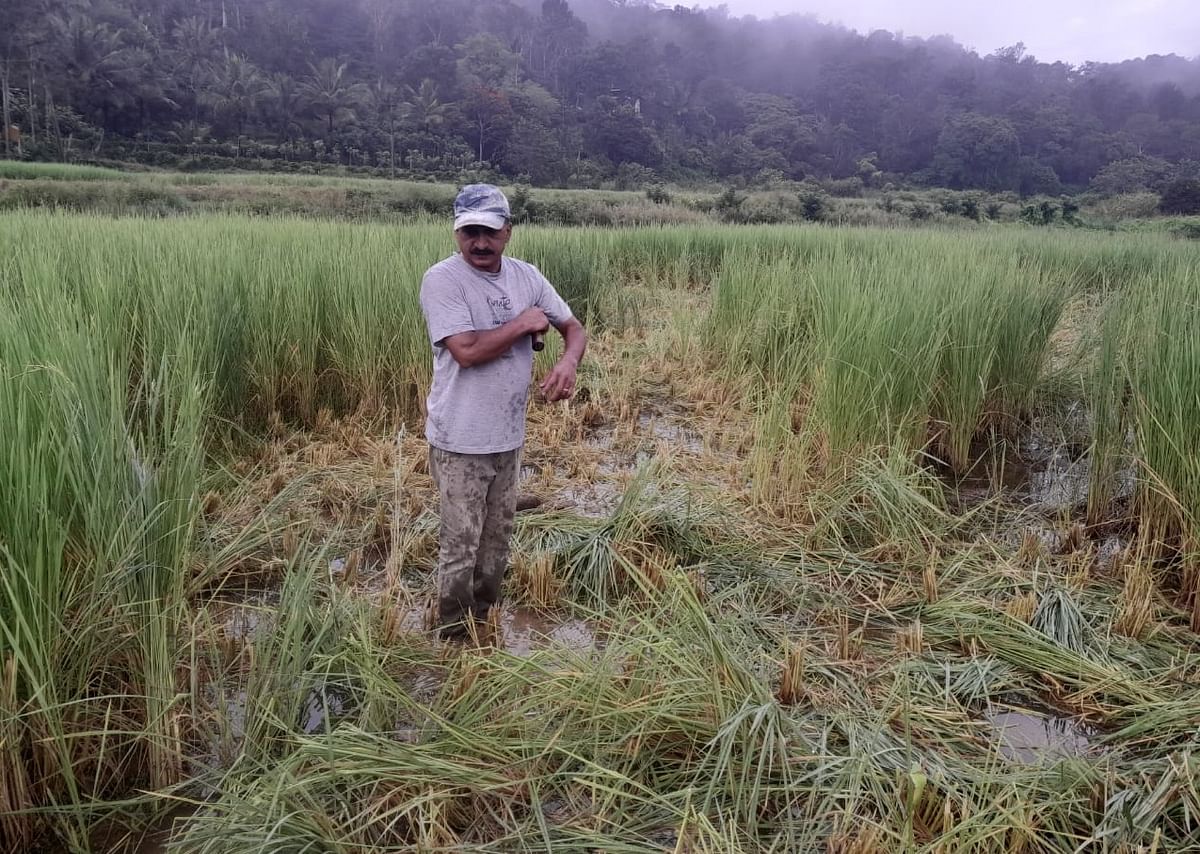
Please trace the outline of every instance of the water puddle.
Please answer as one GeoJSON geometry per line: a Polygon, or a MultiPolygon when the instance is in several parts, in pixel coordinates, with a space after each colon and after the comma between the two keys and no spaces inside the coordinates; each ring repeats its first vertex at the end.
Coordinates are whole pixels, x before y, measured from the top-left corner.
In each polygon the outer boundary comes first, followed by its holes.
{"type": "Polygon", "coordinates": [[[1012,763],[1034,765],[1066,758],[1078,758],[1088,756],[1092,751],[1091,741],[1081,725],[1069,718],[1037,715],[1031,712],[1010,710],[991,712],[984,717],[998,743],[1000,755],[1012,763]]]}
{"type": "Polygon", "coordinates": [[[597,634],[592,626],[584,620],[572,618],[561,620],[549,617],[529,608],[513,608],[504,610],[501,620],[504,650],[518,656],[527,657],[536,650],[552,647],[564,648],[574,653],[586,653],[598,647],[597,634]]]}
{"type": "MultiPolygon", "coordinates": [[[[972,507],[992,496],[1002,494],[1047,516],[1079,513],[1087,506],[1093,468],[1090,457],[1067,445],[1054,446],[1035,434],[1030,434],[1017,449],[1002,447],[974,450],[979,460],[965,476],[948,479],[947,484],[961,507],[972,507]]],[[[1127,467],[1114,474],[1113,499],[1120,501],[1132,496],[1136,488],[1136,477],[1132,468],[1127,467]]]]}
{"type": "Polygon", "coordinates": [[[303,732],[307,735],[313,735],[334,727],[339,719],[347,713],[347,700],[338,692],[326,688],[311,691],[301,715],[303,732]]]}

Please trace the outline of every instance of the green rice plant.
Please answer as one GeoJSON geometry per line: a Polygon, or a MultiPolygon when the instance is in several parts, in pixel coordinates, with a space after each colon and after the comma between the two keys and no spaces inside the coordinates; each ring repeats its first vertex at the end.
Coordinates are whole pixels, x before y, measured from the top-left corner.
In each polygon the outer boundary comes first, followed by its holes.
{"type": "MultiPolygon", "coordinates": [[[[9,840],[29,839],[40,823],[38,810],[63,802],[76,808],[52,813],[58,834],[82,846],[86,802],[101,796],[116,768],[143,777],[155,788],[177,783],[182,775],[182,726],[175,672],[185,640],[178,634],[199,481],[206,392],[185,352],[131,384],[121,364],[104,348],[105,332],[68,302],[53,300],[53,279],[41,283],[40,293],[4,315],[0,363],[0,392],[9,440],[0,474],[7,495],[28,495],[29,501],[10,501],[0,522],[0,540],[6,568],[0,606],[0,660],[6,661],[7,689],[0,727],[8,733],[6,778],[14,780],[3,830],[9,840]]],[[[40,268],[16,266],[8,274],[36,275],[40,268]]]]}
{"type": "Polygon", "coordinates": [[[938,314],[929,301],[913,293],[925,278],[899,258],[861,261],[851,257],[834,259],[813,272],[819,294],[815,299],[813,400],[811,413],[827,443],[830,456],[843,466],[860,453],[872,453],[882,448],[918,449],[923,443],[944,332],[938,323],[938,314]]]}
{"type": "Polygon", "coordinates": [[[134,176],[114,169],[88,165],[57,163],[48,163],[8,160],[0,160],[0,179],[31,180],[35,179],[50,180],[93,181],[124,181],[133,180],[134,176]]]}
{"type": "Polygon", "coordinates": [[[1094,525],[1106,517],[1118,486],[1118,479],[1127,466],[1129,458],[1128,449],[1131,416],[1128,368],[1125,359],[1129,349],[1125,331],[1129,325],[1132,299],[1128,296],[1116,295],[1104,307],[1087,388],[1091,433],[1088,503],[1088,521],[1094,525]]]}
{"type": "MultiPolygon", "coordinates": [[[[971,440],[988,425],[1011,423],[1027,414],[1048,356],[1049,343],[1072,289],[1020,264],[981,237],[969,245],[942,235],[902,235],[833,232],[795,237],[770,261],[733,249],[716,279],[707,340],[730,376],[776,388],[806,389],[808,430],[823,442],[831,461],[850,461],[861,451],[897,447],[919,452],[932,430],[936,448],[958,472],[969,467],[971,440]]],[[[778,239],[795,235],[779,230],[778,239]]]]}
{"type": "Polygon", "coordinates": [[[1061,684],[1075,686],[1077,690],[1093,692],[1105,700],[1104,712],[1108,719],[1118,722],[1128,716],[1128,707],[1163,700],[1159,688],[1140,682],[1120,663],[1095,660],[1093,650],[1078,653],[1039,631],[1004,615],[962,602],[944,600],[923,612],[926,636],[933,639],[974,638],[982,649],[999,659],[1030,674],[1049,676],[1061,684]]]}
{"type": "Polygon", "coordinates": [[[1194,266],[1180,266],[1148,281],[1130,342],[1131,407],[1138,454],[1145,471],[1139,501],[1148,538],[1174,544],[1182,556],[1180,591],[1183,606],[1191,613],[1192,630],[1200,630],[1200,574],[1195,556],[1200,550],[1200,449],[1200,301],[1194,266]]]}
{"type": "Polygon", "coordinates": [[[911,566],[923,567],[938,544],[946,541],[963,522],[947,512],[944,490],[934,474],[919,465],[903,452],[883,453],[859,459],[853,471],[832,481],[827,488],[809,494],[813,525],[807,536],[807,547],[821,551],[834,547],[856,554],[868,553],[911,566]]]}
{"type": "MultiPolygon", "coordinates": [[[[1038,404],[1051,335],[1091,335],[1091,313],[1058,322],[1069,299],[1119,299],[1090,380],[1110,409],[1094,424],[1096,448],[1131,426],[1144,480],[1140,508],[1162,556],[1188,551],[1187,434],[1171,408],[1187,410],[1193,254],[1165,243],[1059,235],[777,228],[584,231],[519,229],[513,253],[543,265],[593,329],[611,328],[624,299],[654,322],[659,300],[675,314],[662,330],[622,327],[618,345],[652,363],[718,371],[756,438],[744,468],[755,509],[691,486],[680,461],[662,457],[637,475],[607,519],[545,511],[519,520],[518,551],[553,558],[567,608],[595,628],[596,648],[574,652],[547,641],[527,653],[446,648],[418,632],[403,633],[370,565],[364,588],[326,582],[328,551],[352,535],[287,518],[306,491],[303,476],[266,499],[254,436],[274,424],[271,452],[302,439],[272,414],[304,423],[326,410],[414,421],[430,358],[415,295],[423,268],[453,250],[445,222],[397,227],[215,217],[161,222],[27,213],[0,218],[0,490],[30,498],[0,506],[0,847],[57,846],[86,851],[104,817],[145,807],[143,791],[177,799],[185,781],[213,794],[173,844],[180,851],[425,849],[460,850],[1075,850],[1082,842],[1187,848],[1195,839],[1191,636],[1160,599],[1136,638],[1102,632],[1121,610],[1119,584],[1048,555],[1024,565],[997,531],[1009,517],[999,500],[967,515],[951,511],[927,458],[930,435],[968,462],[980,431],[1012,429],[1038,404]],[[986,712],[992,703],[1062,706],[1115,729],[1085,755],[1021,767],[1002,755],[986,712]],[[254,606],[257,628],[239,636],[220,617],[239,562],[275,558],[282,535],[287,568],[278,597],[254,606]],[[803,648],[802,682],[780,703],[781,650],[803,648]],[[198,496],[213,488],[236,510],[202,518],[198,496]],[[681,320],[711,287],[711,312],[681,320]],[[1043,590],[1039,609],[1004,610],[1043,590]],[[1101,375],[1111,363],[1130,392],[1101,375]]],[[[624,366],[595,366],[597,394],[644,394],[658,382],[623,390],[624,366]]],[[[392,542],[426,534],[426,513],[392,542]]],[[[425,564],[402,567],[419,584],[425,564]]]]}
{"type": "Polygon", "coordinates": [[[1050,338],[1070,294],[1065,288],[1051,284],[1036,271],[996,262],[975,269],[964,279],[952,270],[970,262],[964,257],[952,257],[940,278],[947,290],[944,296],[942,322],[946,331],[938,370],[938,387],[931,414],[940,431],[939,448],[954,471],[965,472],[971,463],[970,442],[980,428],[989,423],[1006,423],[1027,414],[1030,397],[1044,364],[1050,338]]]}
{"type": "MultiPolygon", "coordinates": [[[[625,612],[630,628],[593,659],[555,650],[525,658],[465,650],[443,665],[429,646],[402,646],[387,652],[384,667],[370,667],[370,692],[390,698],[391,711],[412,722],[402,739],[363,729],[356,711],[318,736],[294,736],[292,749],[270,764],[234,763],[218,782],[218,796],[179,842],[184,849],[210,852],[271,850],[279,845],[395,847],[417,845],[467,848],[493,846],[538,850],[586,847],[633,851],[664,832],[734,840],[751,851],[757,838],[786,844],[800,828],[777,815],[788,801],[788,724],[764,685],[743,663],[744,640],[733,623],[712,626],[685,584],[672,584],[650,604],[650,613],[625,612]],[[395,674],[432,668],[446,680],[431,704],[417,700],[395,674]]],[[[378,657],[378,651],[330,636],[326,654],[347,662],[378,657]]],[[[256,716],[273,716],[295,706],[281,695],[278,706],[246,708],[248,729],[256,716]]],[[[307,684],[326,667],[315,657],[298,681],[307,684]]],[[[281,606],[279,621],[305,623],[310,619],[281,606]]],[[[284,638],[300,631],[280,625],[276,630],[284,638]]],[[[359,636],[351,621],[339,636],[359,636]]],[[[275,670],[269,661],[258,659],[272,680],[275,670]]]]}

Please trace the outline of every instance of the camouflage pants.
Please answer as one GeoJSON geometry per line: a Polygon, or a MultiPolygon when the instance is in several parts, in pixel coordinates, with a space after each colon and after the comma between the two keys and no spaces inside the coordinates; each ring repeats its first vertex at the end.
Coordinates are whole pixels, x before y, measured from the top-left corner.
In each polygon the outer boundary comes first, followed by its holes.
{"type": "Polygon", "coordinates": [[[458,454],[430,446],[430,471],[440,496],[440,519],[438,577],[439,620],[444,634],[462,633],[469,618],[484,620],[490,607],[498,602],[503,578],[507,564],[515,510],[521,450],[490,454],[458,454]]]}

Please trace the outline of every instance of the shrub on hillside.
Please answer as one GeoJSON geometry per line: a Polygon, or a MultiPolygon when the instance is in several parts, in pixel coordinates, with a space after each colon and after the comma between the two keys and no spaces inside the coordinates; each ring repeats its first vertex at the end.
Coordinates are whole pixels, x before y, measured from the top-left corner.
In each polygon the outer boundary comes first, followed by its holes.
{"type": "Polygon", "coordinates": [[[1169,184],[1164,190],[1160,204],[1160,208],[1165,214],[1184,215],[1200,214],[1200,180],[1192,179],[1178,179],[1169,184]]]}
{"type": "Polygon", "coordinates": [[[821,189],[831,196],[841,198],[853,198],[860,197],[864,186],[863,181],[859,176],[839,179],[829,179],[821,182],[821,189]]]}
{"type": "Polygon", "coordinates": [[[670,204],[672,200],[671,195],[662,184],[653,184],[645,190],[646,199],[656,204],[670,204]]]}
{"type": "Polygon", "coordinates": [[[827,217],[829,210],[829,203],[827,197],[818,192],[811,191],[800,194],[799,201],[803,218],[808,221],[821,221],[827,217]]]}
{"type": "Polygon", "coordinates": [[[742,221],[741,207],[745,200],[744,196],[739,195],[733,187],[728,187],[714,199],[713,211],[722,222],[738,222],[742,221]]]}
{"type": "Polygon", "coordinates": [[[1025,205],[1022,209],[1020,217],[1022,221],[1032,225],[1045,226],[1052,224],[1059,212],[1058,206],[1048,200],[1042,201],[1025,205]]]}
{"type": "Polygon", "coordinates": [[[1107,220],[1117,220],[1145,218],[1153,216],[1158,212],[1161,199],[1158,194],[1150,192],[1121,194],[1100,200],[1089,206],[1089,213],[1107,220]]]}
{"type": "Polygon", "coordinates": [[[933,211],[929,206],[922,202],[914,202],[909,211],[909,218],[915,222],[922,222],[930,219],[933,215],[933,211]]]}
{"type": "Polygon", "coordinates": [[[1177,237],[1190,240],[1196,240],[1200,241],[1200,222],[1182,222],[1172,228],[1171,233],[1177,237]]]}

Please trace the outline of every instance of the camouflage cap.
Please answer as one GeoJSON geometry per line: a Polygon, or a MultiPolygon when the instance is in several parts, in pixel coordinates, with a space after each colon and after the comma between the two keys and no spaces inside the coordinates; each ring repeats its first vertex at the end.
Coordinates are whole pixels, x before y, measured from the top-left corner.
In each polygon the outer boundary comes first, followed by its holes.
{"type": "Polygon", "coordinates": [[[496,186],[485,184],[476,184],[463,187],[454,202],[454,230],[471,225],[478,225],[497,230],[503,228],[510,218],[510,206],[504,193],[496,186]]]}

